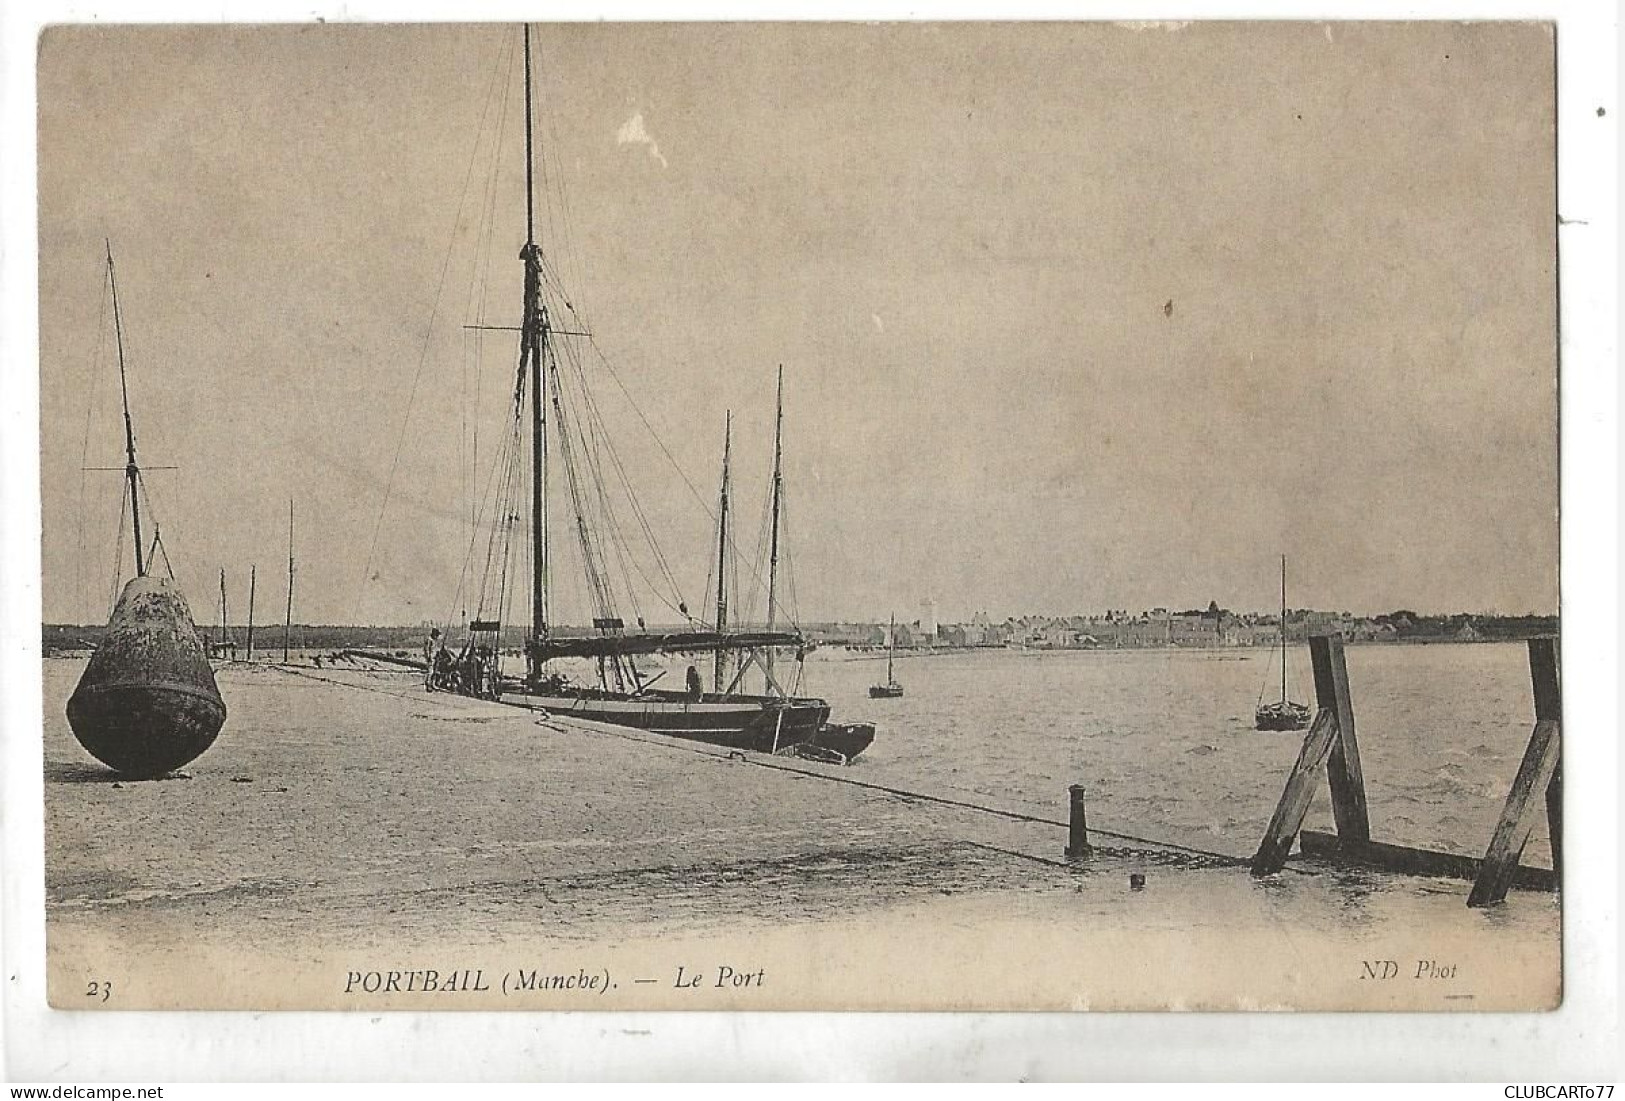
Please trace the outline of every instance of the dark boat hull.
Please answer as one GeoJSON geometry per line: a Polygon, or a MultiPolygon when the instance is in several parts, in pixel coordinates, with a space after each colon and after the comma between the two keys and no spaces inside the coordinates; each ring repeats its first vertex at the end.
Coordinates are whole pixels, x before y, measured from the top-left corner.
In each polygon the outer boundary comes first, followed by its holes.
{"type": "Polygon", "coordinates": [[[827,722],[817,733],[811,743],[814,748],[835,752],[848,763],[871,745],[875,737],[875,725],[866,723],[832,724],[827,722]]]}
{"type": "Polygon", "coordinates": [[[892,685],[874,685],[869,688],[869,696],[874,699],[887,698],[898,698],[903,696],[904,691],[901,685],[890,684],[892,685]]]}
{"type": "Polygon", "coordinates": [[[169,580],[144,576],[131,581],[121,595],[101,645],[97,648],[67,705],[67,718],[75,736],[87,751],[114,770],[132,778],[151,778],[176,770],[199,756],[214,742],[226,718],[226,708],[184,598],[169,580]]]}
{"type": "Polygon", "coordinates": [[[799,698],[782,701],[765,697],[736,696],[697,700],[675,693],[646,693],[638,697],[587,690],[577,694],[537,693],[506,686],[499,696],[500,702],[559,715],[699,741],[735,749],[769,752],[812,741],[829,717],[829,705],[822,700],[799,698]]]}
{"type": "Polygon", "coordinates": [[[1284,705],[1280,704],[1271,704],[1258,708],[1255,717],[1256,729],[1264,731],[1294,731],[1303,729],[1308,725],[1310,717],[1308,708],[1299,704],[1289,703],[1284,705]]]}

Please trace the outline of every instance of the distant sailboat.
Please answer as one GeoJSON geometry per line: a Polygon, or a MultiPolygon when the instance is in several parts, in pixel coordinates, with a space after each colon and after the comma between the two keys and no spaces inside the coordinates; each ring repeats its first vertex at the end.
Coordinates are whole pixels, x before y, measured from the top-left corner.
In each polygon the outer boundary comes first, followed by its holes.
{"type": "Polygon", "coordinates": [[[1286,595],[1286,558],[1283,554],[1281,558],[1281,606],[1278,643],[1281,661],[1281,693],[1279,702],[1260,703],[1255,714],[1256,729],[1269,731],[1292,731],[1302,729],[1309,723],[1310,713],[1308,706],[1289,700],[1287,680],[1286,595]]]}
{"type": "Polygon", "coordinates": [[[888,651],[887,680],[884,684],[870,686],[869,691],[870,698],[896,698],[904,695],[904,689],[896,680],[894,674],[895,642],[895,617],[893,616],[889,624],[888,635],[889,646],[888,651]]]}

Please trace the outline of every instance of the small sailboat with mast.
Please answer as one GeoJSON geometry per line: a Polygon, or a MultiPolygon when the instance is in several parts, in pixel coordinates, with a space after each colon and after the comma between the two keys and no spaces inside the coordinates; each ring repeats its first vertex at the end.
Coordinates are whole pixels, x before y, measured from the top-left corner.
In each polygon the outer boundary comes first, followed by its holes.
{"type": "Polygon", "coordinates": [[[872,685],[869,689],[869,698],[897,698],[903,696],[905,690],[897,681],[894,674],[894,665],[896,645],[896,629],[895,616],[892,616],[888,625],[888,637],[887,678],[884,684],[872,685]]]}
{"type": "Polygon", "coordinates": [[[1281,555],[1281,608],[1279,626],[1278,648],[1280,657],[1280,700],[1266,703],[1262,701],[1262,690],[1255,716],[1256,729],[1269,731],[1293,731],[1303,729],[1309,723],[1310,711],[1306,705],[1290,700],[1288,693],[1287,670],[1287,652],[1286,555],[1281,555]]]}
{"type": "Polygon", "coordinates": [[[521,321],[518,328],[519,348],[504,446],[496,462],[490,531],[477,608],[445,684],[462,692],[548,713],[762,752],[797,751],[846,763],[873,741],[873,726],[829,724],[829,703],[799,692],[810,642],[796,628],[781,626],[784,389],[782,365],[778,375],[768,540],[765,622],[757,627],[731,622],[726,576],[733,542],[730,484],[732,417],[725,418],[723,472],[717,519],[715,618],[708,624],[690,614],[613,446],[581,367],[578,339],[592,339],[581,324],[556,325],[555,313],[562,309],[579,320],[538,240],[530,27],[523,27],[526,227],[521,321]],[[585,577],[592,624],[590,634],[556,623],[553,598],[560,557],[549,526],[561,519],[585,577]],[[641,614],[630,628],[618,607],[632,584],[618,585],[609,568],[612,560],[653,586],[649,572],[670,583],[664,602],[686,622],[667,628],[650,628],[641,614]],[[511,676],[499,667],[502,636],[515,577],[528,557],[531,617],[523,642],[524,673],[511,676]],[[684,689],[655,686],[666,671],[648,672],[638,659],[712,656],[710,687],[690,664],[684,689]],[[609,504],[612,489],[619,489],[652,553],[653,571],[640,570],[609,504]],[[760,693],[745,692],[746,676],[753,669],[760,674],[760,693]],[[552,499],[555,481],[563,481],[564,510],[552,499]],[[795,665],[787,672],[777,659],[792,653],[795,665]]]}

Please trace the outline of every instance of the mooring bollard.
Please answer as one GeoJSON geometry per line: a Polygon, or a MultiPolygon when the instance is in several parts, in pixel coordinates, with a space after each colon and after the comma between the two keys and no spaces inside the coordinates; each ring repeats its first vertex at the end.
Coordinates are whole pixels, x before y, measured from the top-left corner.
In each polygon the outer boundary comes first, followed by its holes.
{"type": "Polygon", "coordinates": [[[1085,786],[1080,783],[1069,786],[1070,806],[1070,823],[1068,844],[1065,853],[1066,859],[1080,859],[1088,857],[1092,851],[1088,838],[1085,803],[1085,786]]]}

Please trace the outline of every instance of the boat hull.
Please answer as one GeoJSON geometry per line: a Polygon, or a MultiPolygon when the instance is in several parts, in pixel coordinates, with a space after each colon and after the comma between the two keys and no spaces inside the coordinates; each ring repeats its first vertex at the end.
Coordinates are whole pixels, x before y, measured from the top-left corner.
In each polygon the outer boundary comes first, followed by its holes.
{"type": "Polygon", "coordinates": [[[1308,708],[1300,704],[1288,703],[1267,705],[1258,709],[1255,716],[1256,729],[1264,731],[1294,731],[1303,729],[1308,725],[1310,717],[1308,708]]]}
{"type": "Polygon", "coordinates": [[[869,696],[874,699],[903,697],[904,692],[900,685],[874,685],[869,688],[869,696]]]}
{"type": "Polygon", "coordinates": [[[867,723],[856,723],[838,724],[826,723],[816,734],[811,742],[812,746],[839,754],[848,763],[867,749],[875,739],[875,725],[867,723]]]}
{"type": "Polygon", "coordinates": [[[192,761],[212,745],[225,721],[226,708],[184,598],[170,580],[144,576],[130,581],[121,595],[101,645],[93,654],[67,706],[67,717],[75,737],[88,752],[117,772],[138,779],[164,775],[192,761]]]}
{"type": "Polygon", "coordinates": [[[649,694],[634,697],[609,693],[549,694],[506,688],[499,695],[500,702],[562,716],[625,727],[744,750],[771,752],[813,740],[829,717],[829,705],[822,700],[799,698],[782,701],[761,697],[729,697],[713,700],[695,700],[673,694],[649,694]]]}

